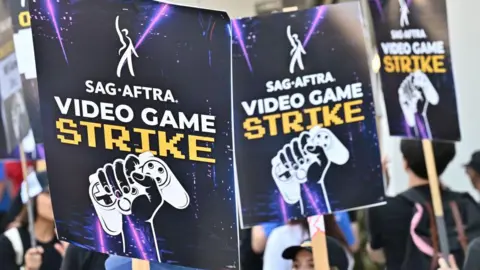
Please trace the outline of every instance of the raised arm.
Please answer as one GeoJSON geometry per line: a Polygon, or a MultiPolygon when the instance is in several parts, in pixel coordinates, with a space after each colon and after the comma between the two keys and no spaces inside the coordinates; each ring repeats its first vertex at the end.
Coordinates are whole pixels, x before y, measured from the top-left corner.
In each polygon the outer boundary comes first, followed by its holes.
{"type": "Polygon", "coordinates": [[[290,24],[287,28],[287,35],[292,47],[295,48],[296,46],[296,45],[291,33],[291,27],[290,24]]]}
{"type": "Polygon", "coordinates": [[[122,47],[120,48],[118,52],[120,56],[121,51],[126,47],[126,44],[123,38],[123,36],[120,30],[119,25],[119,16],[117,16],[115,21],[115,25],[117,33],[117,34],[119,37],[121,44],[122,42],[122,47]]]}

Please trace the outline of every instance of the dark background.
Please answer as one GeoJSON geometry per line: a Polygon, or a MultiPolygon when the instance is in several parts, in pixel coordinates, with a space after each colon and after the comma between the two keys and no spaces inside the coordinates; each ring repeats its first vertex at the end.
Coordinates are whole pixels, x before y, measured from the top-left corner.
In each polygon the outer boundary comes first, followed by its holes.
{"type": "MultiPolygon", "coordinates": [[[[433,139],[460,141],[461,137],[459,125],[456,94],[452,68],[452,64],[448,31],[446,2],[434,0],[424,1],[409,0],[409,7],[410,11],[409,18],[410,25],[404,29],[425,29],[429,41],[443,41],[445,50],[446,51],[444,64],[447,72],[442,74],[427,74],[432,83],[439,93],[440,99],[439,104],[435,106],[431,105],[428,109],[428,116],[433,139]]],[[[390,133],[391,135],[396,136],[409,137],[406,131],[406,126],[403,114],[398,99],[398,87],[408,74],[402,73],[385,73],[382,68],[381,76],[382,80],[383,95],[385,100],[390,133]]],[[[382,50],[379,43],[392,41],[390,34],[391,29],[401,29],[400,24],[400,15],[399,4],[397,0],[369,0],[374,25],[376,41],[381,60],[384,57],[382,50]]]]}
{"type": "MultiPolygon", "coordinates": [[[[140,121],[140,111],[145,107],[155,107],[161,116],[163,110],[181,111],[188,115],[199,113],[216,115],[216,132],[212,155],[218,161],[213,165],[162,157],[169,166],[190,195],[190,206],[183,210],[177,210],[165,203],[155,220],[158,242],[163,254],[162,261],[206,269],[222,269],[227,266],[235,270],[237,266],[237,231],[232,156],[230,106],[230,75],[231,71],[229,19],[225,13],[170,6],[167,11],[168,16],[162,17],[137,51],[139,58],[132,58],[136,77],[131,79],[125,66],[122,78],[118,79],[115,73],[119,57],[117,53],[121,45],[115,29],[115,17],[120,14],[120,26],[128,28],[130,37],[136,42],[161,6],[158,2],[136,5],[122,1],[91,0],[54,3],[68,60],[68,65],[65,59],[46,7],[46,1],[39,1],[31,6],[32,22],[44,134],[53,206],[60,237],[87,248],[126,256],[141,257],[141,248],[129,242],[126,254],[122,254],[122,246],[119,238],[108,237],[98,229],[96,217],[88,195],[88,176],[106,163],[125,157],[127,153],[105,150],[102,139],[103,135],[97,131],[98,148],[90,148],[84,143],[79,146],[61,144],[56,138],[55,120],[61,116],[52,96],[127,104],[133,107],[137,116],[128,127],[149,128],[140,121]],[[118,87],[126,84],[152,86],[162,89],[171,89],[179,104],[170,104],[140,99],[123,98],[119,96],[93,95],[85,92],[84,82],[89,79],[116,83],[118,87]],[[101,247],[100,237],[106,237],[105,247],[101,247]]],[[[154,244],[151,238],[140,234],[145,233],[140,226],[135,226],[145,244],[143,248],[150,260],[155,260],[154,244]]],[[[163,129],[170,137],[177,132],[192,134],[190,130],[181,131],[170,129],[163,129]]],[[[180,146],[184,153],[187,149],[186,135],[180,146]]],[[[132,136],[131,146],[140,142],[139,137],[132,136]]],[[[158,143],[152,139],[151,144],[152,149],[158,148],[158,143]]],[[[125,236],[131,240],[132,231],[128,231],[125,236]]],[[[72,114],[69,118],[80,120],[72,114]]],[[[135,214],[129,217],[135,222],[135,214]]],[[[124,229],[129,225],[124,220],[124,229]]]]}
{"type": "MultiPolygon", "coordinates": [[[[240,102],[301,92],[307,97],[309,92],[315,89],[324,89],[337,85],[343,87],[347,84],[362,82],[364,97],[362,111],[366,119],[362,122],[331,127],[332,131],[350,151],[350,160],[343,166],[332,164],[326,176],[326,183],[332,210],[342,210],[377,203],[383,200],[384,193],[375,123],[373,102],[363,32],[360,22],[359,6],[356,2],[328,7],[305,49],[307,53],[303,58],[305,70],[291,76],[288,70],[291,47],[286,34],[287,25],[291,25],[293,33],[297,33],[303,41],[317,13],[317,8],[294,13],[285,13],[266,17],[248,18],[236,21],[242,31],[242,37],[247,47],[249,57],[254,71],[250,72],[236,36],[233,40],[234,99],[236,163],[244,227],[267,221],[282,221],[286,218],[282,214],[282,200],[271,174],[271,160],[282,146],[299,134],[278,135],[272,138],[267,135],[263,139],[248,140],[244,137],[243,120],[247,117],[240,102]],[[267,93],[264,86],[267,81],[293,77],[327,71],[331,72],[336,82],[329,84],[294,90],[267,93]]],[[[305,215],[317,215],[316,206],[322,214],[326,211],[321,194],[321,186],[316,183],[320,177],[318,169],[314,168],[309,171],[309,186],[316,204],[308,206],[305,198],[305,215]]],[[[298,204],[287,208],[287,217],[292,218],[301,216],[298,204]]],[[[308,197],[303,193],[302,198],[308,197]]]]}

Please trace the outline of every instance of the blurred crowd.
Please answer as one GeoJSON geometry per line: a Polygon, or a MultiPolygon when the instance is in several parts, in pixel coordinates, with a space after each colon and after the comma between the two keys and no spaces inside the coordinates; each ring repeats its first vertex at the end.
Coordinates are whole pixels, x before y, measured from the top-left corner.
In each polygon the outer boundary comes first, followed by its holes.
{"type": "MultiPolygon", "coordinates": [[[[441,242],[432,205],[432,199],[421,141],[403,140],[399,147],[403,157],[403,167],[408,177],[408,190],[393,197],[387,197],[385,205],[358,211],[342,212],[324,216],[330,269],[345,270],[359,269],[418,270],[442,269],[447,270],[478,270],[480,266],[480,206],[469,194],[456,192],[441,184],[441,194],[444,211],[445,226],[450,253],[446,259],[441,254],[441,242]]],[[[57,240],[46,171],[42,171],[33,164],[29,164],[31,171],[37,171],[31,181],[30,176],[26,179],[30,189],[38,190],[29,204],[21,168],[19,162],[4,163],[3,170],[4,179],[0,183],[0,228],[2,232],[0,239],[0,269],[7,270],[25,269],[29,270],[82,269],[132,269],[132,259],[98,253],[57,240]],[[29,205],[34,215],[29,217],[29,205]]],[[[314,262],[307,220],[291,220],[287,224],[275,223],[264,223],[241,231],[240,263],[243,270],[314,270],[314,262]]],[[[446,142],[433,142],[434,157],[438,174],[440,177],[456,155],[455,144],[446,142]]],[[[465,176],[470,179],[474,187],[480,190],[480,152],[475,152],[465,166],[465,176]]],[[[151,263],[150,269],[188,269],[183,267],[157,263],[151,263]]],[[[389,181],[387,158],[382,161],[387,186],[389,181]]]]}

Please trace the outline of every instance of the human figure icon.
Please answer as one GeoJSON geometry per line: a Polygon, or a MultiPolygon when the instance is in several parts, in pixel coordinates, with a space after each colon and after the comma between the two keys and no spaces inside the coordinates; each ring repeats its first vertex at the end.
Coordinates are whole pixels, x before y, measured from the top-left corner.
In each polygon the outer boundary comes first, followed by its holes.
{"type": "Polygon", "coordinates": [[[299,39],[297,34],[292,34],[291,32],[291,28],[290,24],[287,28],[287,35],[291,44],[292,48],[290,52],[291,59],[289,67],[290,74],[291,73],[292,75],[295,71],[295,67],[297,64],[300,69],[300,70],[304,70],[303,60],[302,58],[306,53],[302,43],[299,39]]]}
{"type": "Polygon", "coordinates": [[[120,77],[123,66],[124,66],[125,62],[127,62],[128,68],[131,75],[133,77],[135,76],[133,68],[132,59],[132,55],[134,55],[138,58],[138,55],[132,41],[129,36],[128,37],[129,31],[126,29],[121,29],[120,31],[119,22],[119,16],[117,16],[115,21],[116,29],[118,35],[122,44],[122,46],[119,50],[118,54],[121,55],[123,50],[123,55],[122,55],[117,67],[117,71],[116,72],[118,77],[120,77]],[[124,41],[127,40],[127,42],[124,41]]]}
{"type": "Polygon", "coordinates": [[[409,14],[409,10],[408,3],[405,1],[407,0],[399,0],[400,10],[400,23],[401,27],[404,27],[409,25],[409,20],[408,16],[409,14]]]}

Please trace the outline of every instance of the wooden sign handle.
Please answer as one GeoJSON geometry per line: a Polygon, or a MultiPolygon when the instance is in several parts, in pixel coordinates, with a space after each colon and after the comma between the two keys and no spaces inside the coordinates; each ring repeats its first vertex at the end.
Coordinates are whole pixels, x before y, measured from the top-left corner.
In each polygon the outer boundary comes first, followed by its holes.
{"type": "Polygon", "coordinates": [[[330,269],[327,246],[327,240],[325,230],[325,223],[324,218],[321,214],[316,216],[308,217],[312,247],[313,256],[314,260],[315,270],[323,270],[330,269]]]}
{"type": "Polygon", "coordinates": [[[132,270],[150,270],[150,266],[149,261],[137,259],[132,259],[132,270]]]}
{"type": "Polygon", "coordinates": [[[441,255],[448,263],[448,257],[450,252],[449,247],[446,228],[444,217],[443,207],[437,170],[435,162],[433,147],[432,142],[427,139],[423,139],[422,142],[428,176],[431,195],[433,208],[440,242],[441,255]]]}

